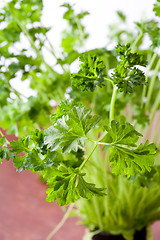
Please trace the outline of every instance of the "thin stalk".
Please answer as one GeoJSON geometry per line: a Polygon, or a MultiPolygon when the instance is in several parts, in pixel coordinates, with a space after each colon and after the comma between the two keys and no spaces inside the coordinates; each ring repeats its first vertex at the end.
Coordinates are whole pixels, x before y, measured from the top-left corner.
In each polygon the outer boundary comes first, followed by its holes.
{"type": "MultiPolygon", "coordinates": [[[[97,136],[94,131],[95,130],[91,130],[88,134],[89,135],[89,139],[87,139],[91,142],[90,143],[89,145],[89,141],[87,145],[86,144],[87,149],[91,149],[93,145],[93,143],[95,143],[98,141],[92,140],[97,138],[97,136]]],[[[93,161],[92,162],[94,161],[96,164],[97,160],[99,165],[102,161],[99,160],[102,159],[102,156],[100,148],[98,148],[100,147],[96,148],[93,155],[92,156],[93,161]]]]}
{"type": "MultiPolygon", "coordinates": [[[[151,59],[148,70],[147,69],[146,77],[146,81],[147,83],[149,79],[148,74],[150,70],[151,70],[155,60],[158,54],[156,53],[158,52],[155,52],[151,59]]],[[[145,86],[144,84],[143,87],[142,94],[141,107],[143,107],[144,103],[144,98],[146,94],[147,88],[146,84],[145,86]]]]}
{"type": "MultiPolygon", "coordinates": [[[[81,171],[82,169],[85,165],[89,159],[90,158],[97,147],[100,141],[103,139],[107,132],[104,132],[100,138],[99,137],[98,141],[96,141],[93,147],[85,159],[81,165],[79,169],[81,171]]],[[[110,116],[110,123],[114,118],[114,110],[116,98],[118,89],[115,85],[114,87],[111,101],[110,116]]],[[[108,80],[111,81],[113,85],[113,83],[110,79],[106,78],[107,82],[108,80]]]]}
{"type": "Polygon", "coordinates": [[[83,162],[80,166],[79,169],[81,171],[83,167],[84,167],[86,163],[89,159],[95,150],[98,145],[98,143],[95,143],[93,147],[83,162]]]}
{"type": "Polygon", "coordinates": [[[152,76],[148,92],[147,96],[147,100],[145,106],[145,112],[147,110],[151,97],[153,90],[154,86],[158,71],[159,71],[160,67],[160,59],[159,59],[154,72],[153,76],[152,76]]]}
{"type": "Polygon", "coordinates": [[[68,218],[73,208],[74,204],[75,203],[71,203],[62,219],[59,223],[51,232],[47,237],[46,240],[50,240],[60,229],[64,224],[68,218]]]}
{"type": "Polygon", "coordinates": [[[6,138],[0,129],[0,135],[6,139],[6,142],[7,144],[11,144],[10,143],[6,138]]]}
{"type": "Polygon", "coordinates": [[[114,121],[114,111],[116,98],[118,90],[118,89],[115,85],[114,87],[111,101],[110,110],[110,124],[113,119],[114,121]]]}
{"type": "Polygon", "coordinates": [[[113,81],[109,78],[106,78],[105,76],[104,80],[110,82],[112,85],[113,87],[114,85],[113,81]]]}
{"type": "Polygon", "coordinates": [[[47,36],[46,34],[46,39],[51,49],[50,49],[53,56],[57,59],[54,48],[53,47],[53,46],[47,36]]]}
{"type": "MultiPolygon", "coordinates": [[[[100,141],[104,138],[107,133],[106,130],[102,135],[98,140],[99,141],[94,141],[94,146],[93,147],[83,162],[79,168],[80,172],[85,165],[89,159],[92,155],[95,150],[100,143],[101,145],[100,141]]],[[[104,145],[108,145],[110,144],[105,144],[104,142],[104,145]]],[[[100,153],[101,152],[97,153],[100,154],[100,153]]]]}

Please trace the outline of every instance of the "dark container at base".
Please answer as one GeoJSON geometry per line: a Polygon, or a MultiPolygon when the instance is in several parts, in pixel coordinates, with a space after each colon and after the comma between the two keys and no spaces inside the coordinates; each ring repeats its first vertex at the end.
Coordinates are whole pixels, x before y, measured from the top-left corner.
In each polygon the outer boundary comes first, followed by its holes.
{"type": "MultiPolygon", "coordinates": [[[[121,235],[112,235],[108,233],[102,232],[98,234],[97,234],[92,237],[92,240],[125,240],[123,236],[121,235]]],[[[141,231],[137,231],[134,235],[134,240],[146,240],[146,228],[143,228],[141,231]]]]}

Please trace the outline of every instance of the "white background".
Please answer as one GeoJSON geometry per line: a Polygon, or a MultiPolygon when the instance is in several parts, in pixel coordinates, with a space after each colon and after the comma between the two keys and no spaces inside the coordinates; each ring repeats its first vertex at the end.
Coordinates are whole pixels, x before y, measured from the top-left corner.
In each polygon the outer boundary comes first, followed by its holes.
{"type": "MultiPolygon", "coordinates": [[[[128,22],[132,30],[134,21],[140,21],[141,18],[145,16],[148,19],[154,18],[153,5],[157,0],[76,0],[69,0],[65,1],[71,4],[75,4],[75,8],[78,13],[81,10],[89,11],[90,15],[85,17],[84,23],[87,28],[87,32],[89,32],[91,36],[87,44],[87,48],[102,47],[106,44],[106,39],[108,31],[108,26],[112,23],[117,21],[116,12],[118,10],[122,11],[127,17],[128,22]]],[[[65,9],[59,6],[65,2],[60,0],[44,0],[43,22],[49,26],[53,26],[54,27],[52,32],[49,36],[56,47],[60,40],[60,33],[64,28],[64,23],[62,19],[63,14],[65,9]]]]}

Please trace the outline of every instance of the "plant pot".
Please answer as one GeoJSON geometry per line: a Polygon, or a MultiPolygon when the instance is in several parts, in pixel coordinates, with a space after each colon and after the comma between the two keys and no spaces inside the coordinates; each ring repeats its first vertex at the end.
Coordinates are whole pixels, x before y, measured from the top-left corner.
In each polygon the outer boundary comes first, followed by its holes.
{"type": "MultiPolygon", "coordinates": [[[[92,240],[125,240],[125,238],[121,235],[113,235],[108,233],[102,232],[98,234],[97,234],[92,237],[92,240]]],[[[134,235],[134,240],[146,240],[147,238],[146,239],[147,234],[146,232],[146,228],[144,228],[140,231],[136,231],[136,233],[134,235]]]]}
{"type": "Polygon", "coordinates": [[[92,240],[125,240],[122,235],[113,235],[108,233],[102,232],[98,234],[97,234],[92,237],[92,240]]]}

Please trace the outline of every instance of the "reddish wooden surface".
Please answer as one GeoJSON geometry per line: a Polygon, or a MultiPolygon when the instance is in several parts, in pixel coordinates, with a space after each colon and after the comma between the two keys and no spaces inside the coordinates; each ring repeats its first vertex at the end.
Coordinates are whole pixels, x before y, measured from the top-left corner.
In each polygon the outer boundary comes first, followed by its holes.
{"type": "MultiPolygon", "coordinates": [[[[16,172],[11,162],[4,162],[0,167],[0,240],[45,240],[47,236],[50,232],[57,224],[61,219],[63,215],[61,208],[54,203],[46,203],[45,200],[46,195],[45,192],[46,188],[45,184],[41,183],[38,177],[30,172],[26,171],[21,173],[16,172]]],[[[75,223],[78,219],[69,219],[62,228],[53,238],[55,240],[73,240],[71,239],[81,240],[84,232],[83,226],[76,226],[75,223]]]]}
{"type": "MultiPolygon", "coordinates": [[[[46,197],[45,191],[47,187],[45,184],[40,181],[37,175],[33,174],[29,171],[25,171],[20,173],[16,172],[11,161],[7,162],[5,160],[1,166],[0,164],[0,240],[45,240],[47,236],[50,232],[58,223],[61,219],[63,215],[61,208],[54,203],[46,203],[45,199],[46,197]]],[[[84,228],[81,226],[76,226],[77,219],[69,219],[62,228],[53,238],[53,240],[81,240],[84,233],[84,228]]],[[[158,222],[153,225],[154,235],[154,240],[160,240],[160,222],[158,222]]],[[[7,139],[11,140],[12,136],[7,139]]]]}

